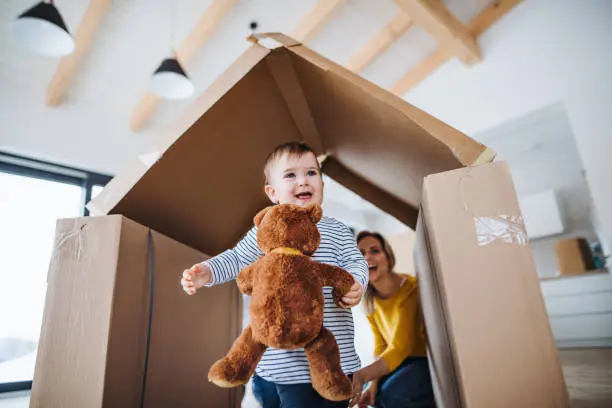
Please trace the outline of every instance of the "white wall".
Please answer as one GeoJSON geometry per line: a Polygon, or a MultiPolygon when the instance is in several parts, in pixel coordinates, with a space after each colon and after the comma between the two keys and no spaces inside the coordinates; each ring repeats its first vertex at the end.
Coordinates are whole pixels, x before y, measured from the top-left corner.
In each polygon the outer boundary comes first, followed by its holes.
{"type": "Polygon", "coordinates": [[[407,230],[399,234],[385,237],[393,249],[396,261],[395,270],[399,273],[405,273],[415,276],[414,259],[413,252],[416,235],[414,231],[408,228],[407,230]]]}
{"type": "Polygon", "coordinates": [[[612,242],[612,143],[612,48],[612,0],[527,0],[493,26],[479,40],[483,52],[484,62],[472,67],[466,67],[456,60],[447,63],[404,98],[469,135],[473,135],[548,105],[561,103],[567,111],[600,221],[601,235],[609,249],[612,242]]]}
{"type": "Polygon", "coordinates": [[[543,277],[556,276],[558,268],[554,246],[561,239],[573,237],[584,237],[590,242],[598,241],[593,224],[591,195],[583,173],[583,164],[578,153],[571,125],[565,108],[559,103],[536,111],[516,120],[477,134],[476,137],[498,152],[498,159],[509,163],[518,197],[522,198],[545,191],[555,190],[559,203],[564,229],[562,234],[536,239],[529,237],[539,275],[543,277]]]}

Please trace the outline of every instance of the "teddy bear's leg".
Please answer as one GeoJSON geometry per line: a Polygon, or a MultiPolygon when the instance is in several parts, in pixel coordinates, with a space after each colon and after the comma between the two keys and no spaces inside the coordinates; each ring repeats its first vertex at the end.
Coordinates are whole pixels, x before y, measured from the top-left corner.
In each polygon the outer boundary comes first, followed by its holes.
{"type": "Polygon", "coordinates": [[[250,325],[245,328],[240,336],[233,344],[230,350],[225,357],[219,360],[212,365],[208,374],[208,379],[219,387],[230,388],[247,383],[249,379],[254,372],[257,364],[266,350],[266,346],[253,339],[251,326],[250,325]]]}
{"type": "Polygon", "coordinates": [[[330,331],[323,327],[320,332],[318,337],[306,346],[305,351],[309,364],[312,384],[314,389],[323,397],[332,401],[341,401],[350,398],[352,391],[352,384],[349,378],[343,373],[340,362],[340,356],[338,347],[334,337],[330,331]]]}

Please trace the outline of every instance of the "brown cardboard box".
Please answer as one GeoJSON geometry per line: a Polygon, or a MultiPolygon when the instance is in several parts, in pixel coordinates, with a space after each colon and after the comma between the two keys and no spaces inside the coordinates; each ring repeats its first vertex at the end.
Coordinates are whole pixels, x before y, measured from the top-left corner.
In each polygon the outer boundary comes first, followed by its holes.
{"type": "Polygon", "coordinates": [[[183,269],[206,257],[201,253],[156,232],[152,232],[149,243],[149,229],[121,216],[106,216],[59,220],[57,225],[54,251],[49,273],[46,303],[30,403],[31,408],[96,408],[139,407],[147,350],[147,336],[149,325],[151,278],[153,272],[154,296],[144,402],[144,407],[236,407],[237,391],[218,388],[207,381],[207,372],[211,364],[226,352],[238,332],[239,296],[233,285],[220,286],[194,296],[185,295],[180,286],[180,275],[183,269]]]}
{"type": "MultiPolygon", "coordinates": [[[[425,289],[429,278],[440,278],[440,292],[430,291],[426,300],[429,335],[436,368],[441,370],[442,396],[457,390],[456,402],[441,407],[567,407],[567,399],[528,246],[475,245],[473,219],[470,224],[463,211],[466,204],[490,206],[494,216],[504,209],[513,215],[519,215],[509,176],[497,166],[476,167],[472,178],[460,183],[473,189],[461,197],[457,185],[457,173],[444,172],[493,160],[493,152],[453,128],[293,40],[280,34],[263,34],[209,89],[126,170],[120,174],[87,206],[93,214],[121,214],[196,249],[212,255],[233,246],[252,225],[252,216],[269,202],[263,192],[262,165],[268,153],[280,143],[304,139],[322,160],[324,173],[414,229],[422,201],[427,229],[432,239],[420,236],[420,246],[433,250],[435,273],[422,272],[425,289]],[[441,172],[427,183],[425,202],[422,196],[424,177],[441,172]],[[446,347],[453,358],[447,365],[440,361],[446,347]],[[469,180],[483,181],[483,189],[469,180]]],[[[223,306],[227,299],[217,300],[223,306]]]]}
{"type": "Polygon", "coordinates": [[[583,238],[574,238],[556,241],[555,250],[559,275],[574,275],[584,273],[595,268],[594,261],[587,241],[583,238]]]}
{"type": "Polygon", "coordinates": [[[510,174],[505,164],[486,164],[426,177],[415,253],[423,311],[428,332],[432,367],[437,386],[437,396],[441,407],[498,408],[556,408],[569,406],[568,397],[539,283],[510,174]]]}

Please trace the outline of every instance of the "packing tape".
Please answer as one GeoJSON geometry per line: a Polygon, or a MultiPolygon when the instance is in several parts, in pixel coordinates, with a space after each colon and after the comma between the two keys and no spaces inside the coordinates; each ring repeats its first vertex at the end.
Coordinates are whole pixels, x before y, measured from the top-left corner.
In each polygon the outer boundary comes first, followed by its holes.
{"type": "Polygon", "coordinates": [[[76,237],[77,238],[76,255],[76,259],[80,260],[82,254],[85,246],[85,242],[83,232],[87,226],[86,223],[78,227],[78,219],[73,219],[73,225],[68,231],[64,232],[58,232],[58,236],[54,248],[53,253],[55,257],[60,253],[60,249],[70,240],[76,237]]]}
{"type": "Polygon", "coordinates": [[[268,49],[272,50],[274,49],[283,47],[283,44],[276,40],[272,38],[268,37],[263,37],[265,38],[259,38],[258,40],[258,44],[268,49]]]}
{"type": "Polygon", "coordinates": [[[514,244],[523,245],[527,245],[528,240],[522,216],[502,215],[496,216],[474,217],[478,245],[483,246],[498,241],[514,244]]]}
{"type": "Polygon", "coordinates": [[[461,176],[459,180],[460,188],[460,195],[464,211],[473,216],[475,226],[478,246],[483,246],[488,245],[494,242],[503,242],[520,245],[528,245],[528,238],[524,222],[522,215],[510,215],[506,214],[490,215],[479,215],[468,203],[467,197],[464,193],[464,184],[472,180],[472,167],[468,167],[465,175],[461,176]]]}

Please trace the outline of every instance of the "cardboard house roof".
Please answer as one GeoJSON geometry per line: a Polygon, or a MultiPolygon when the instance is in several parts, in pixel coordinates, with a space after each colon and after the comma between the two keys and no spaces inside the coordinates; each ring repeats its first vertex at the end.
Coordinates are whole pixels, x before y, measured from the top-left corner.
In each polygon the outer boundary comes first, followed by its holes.
{"type": "Polygon", "coordinates": [[[263,161],[275,146],[288,141],[303,140],[313,148],[322,161],[323,171],[330,177],[412,228],[416,225],[423,179],[428,175],[491,160],[495,154],[488,148],[394,95],[282,34],[262,34],[252,39],[253,45],[226,70],[155,143],[150,152],[141,155],[123,172],[117,175],[88,207],[92,215],[121,214],[205,253],[215,254],[233,245],[252,225],[252,219],[258,210],[270,204],[263,192],[263,161]]]}

